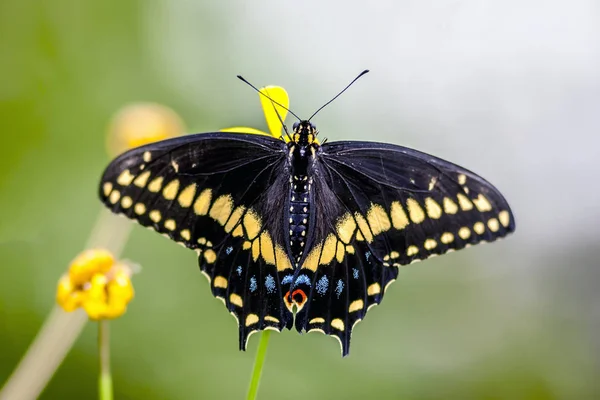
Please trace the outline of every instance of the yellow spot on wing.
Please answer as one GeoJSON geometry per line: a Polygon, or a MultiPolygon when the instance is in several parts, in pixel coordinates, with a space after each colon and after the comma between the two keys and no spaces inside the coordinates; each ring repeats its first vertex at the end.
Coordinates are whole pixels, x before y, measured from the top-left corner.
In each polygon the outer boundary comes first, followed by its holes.
{"type": "Polygon", "coordinates": [[[309,324],[320,324],[325,323],[325,319],[320,317],[316,317],[318,318],[314,318],[309,321],[309,324]]]}
{"type": "Polygon", "coordinates": [[[255,324],[259,322],[259,318],[257,314],[249,314],[246,318],[245,325],[248,326],[255,324]]]}
{"type": "Polygon", "coordinates": [[[497,232],[499,229],[499,223],[497,219],[496,218],[493,218],[489,219],[487,224],[489,228],[492,232],[497,232]]]}
{"type": "MultiPolygon", "coordinates": [[[[359,228],[360,232],[364,238],[370,244],[373,240],[373,235],[371,232],[366,220],[365,219],[360,213],[356,212],[355,214],[355,218],[359,228]]],[[[357,239],[359,239],[358,234],[357,235],[357,239]]]]}
{"type": "Polygon", "coordinates": [[[167,219],[164,224],[165,228],[172,231],[175,230],[176,226],[176,222],[172,219],[167,219]]]}
{"type": "Polygon", "coordinates": [[[133,202],[132,198],[128,196],[124,196],[121,200],[121,204],[122,208],[126,209],[130,208],[133,203],[133,202]]]}
{"type": "Polygon", "coordinates": [[[390,213],[392,218],[392,223],[395,229],[400,230],[405,228],[409,223],[408,218],[400,202],[394,201],[391,205],[390,213]]]}
{"type": "Polygon", "coordinates": [[[282,247],[278,244],[275,249],[277,271],[283,271],[287,269],[291,269],[293,267],[292,266],[287,255],[284,251],[282,247]]]}
{"type": "Polygon", "coordinates": [[[267,315],[267,316],[264,317],[264,320],[267,321],[273,322],[278,324],[280,322],[279,319],[276,318],[272,316],[267,315]]]}
{"type": "Polygon", "coordinates": [[[349,244],[356,229],[356,223],[354,219],[350,213],[345,213],[338,223],[336,227],[337,234],[342,241],[346,244],[349,244]]]}
{"type": "Polygon", "coordinates": [[[176,196],[179,188],[179,179],[175,179],[166,185],[163,191],[163,195],[165,199],[169,200],[173,200],[176,196]]]}
{"type": "Polygon", "coordinates": [[[418,247],[413,245],[412,245],[408,247],[406,252],[407,256],[411,256],[416,255],[419,251],[418,247]]]}
{"type": "Polygon", "coordinates": [[[381,291],[381,286],[378,284],[380,283],[374,283],[370,285],[367,290],[368,295],[372,296],[380,293],[381,291]]]}
{"type": "Polygon", "coordinates": [[[269,233],[265,231],[260,236],[260,240],[261,252],[262,256],[266,263],[273,265],[275,265],[275,251],[272,240],[269,233]]]}
{"type": "Polygon", "coordinates": [[[213,284],[215,286],[213,287],[226,289],[228,286],[228,282],[226,278],[222,276],[216,276],[214,279],[213,284]]]}
{"type": "Polygon", "coordinates": [[[178,197],[178,201],[180,205],[180,206],[185,208],[190,207],[193,201],[196,191],[196,184],[192,183],[184,189],[181,192],[178,197]]]}
{"type": "Polygon", "coordinates": [[[110,192],[111,193],[113,186],[111,182],[105,182],[103,185],[103,192],[105,196],[109,196],[110,192]]]}
{"type": "Polygon", "coordinates": [[[148,162],[151,161],[151,153],[149,151],[145,151],[143,154],[143,158],[144,162],[148,162]]]}
{"type": "Polygon", "coordinates": [[[428,250],[432,250],[433,249],[437,246],[437,242],[433,239],[426,239],[424,243],[424,248],[428,250]]]}
{"type": "Polygon", "coordinates": [[[333,234],[329,234],[326,239],[324,243],[320,259],[319,264],[324,265],[328,265],[333,259],[335,257],[336,251],[337,238],[333,234]]]}
{"type": "Polygon", "coordinates": [[[205,260],[210,264],[214,263],[216,260],[216,254],[214,250],[210,249],[208,249],[203,253],[204,255],[205,260]]]}
{"type": "Polygon", "coordinates": [[[240,224],[233,230],[232,234],[234,237],[238,237],[243,236],[243,229],[241,224],[240,224]]]}
{"type": "Polygon", "coordinates": [[[406,202],[407,207],[409,212],[410,218],[414,223],[421,223],[425,218],[425,214],[423,210],[417,201],[411,198],[409,198],[406,202]]]}
{"type": "Polygon", "coordinates": [[[345,253],[345,247],[343,243],[341,242],[337,242],[336,255],[336,259],[338,263],[344,262],[343,261],[345,253]]]}
{"type": "Polygon", "coordinates": [[[229,298],[230,302],[231,303],[239,307],[243,307],[243,302],[242,298],[238,295],[234,293],[232,293],[229,298]]]}
{"type": "Polygon", "coordinates": [[[150,171],[146,171],[136,177],[133,183],[134,183],[134,185],[139,187],[141,188],[145,187],[148,180],[150,176],[150,171]]]}
{"type": "Polygon", "coordinates": [[[208,212],[212,197],[212,190],[208,188],[203,190],[196,200],[194,204],[194,210],[197,215],[206,215],[208,212]]]}
{"type": "Polygon", "coordinates": [[[160,211],[156,210],[154,210],[149,213],[149,217],[153,222],[157,223],[162,219],[160,211]]]}
{"type": "Polygon", "coordinates": [[[367,214],[367,219],[369,223],[373,235],[377,235],[383,232],[388,231],[391,227],[391,223],[388,216],[386,212],[382,206],[377,204],[372,204],[367,214]]]}
{"type": "Polygon", "coordinates": [[[454,236],[453,234],[449,232],[446,232],[442,234],[440,239],[443,244],[448,244],[454,241],[454,236]]]}
{"type": "Polygon", "coordinates": [[[390,254],[391,259],[396,259],[400,257],[400,254],[396,251],[392,251],[390,254]]]}
{"type": "Polygon", "coordinates": [[[442,213],[442,208],[433,198],[429,197],[425,199],[425,205],[428,217],[434,219],[438,219],[441,217],[442,213]]]}
{"type": "Polygon", "coordinates": [[[345,326],[343,321],[341,319],[337,318],[331,321],[331,325],[332,327],[341,331],[344,331],[345,326]]]}
{"type": "Polygon", "coordinates": [[[109,201],[113,204],[116,204],[119,200],[121,195],[120,192],[115,189],[115,190],[112,191],[109,197],[109,201]]]}
{"type": "Polygon", "coordinates": [[[229,195],[220,195],[214,202],[210,210],[209,216],[222,225],[225,225],[232,211],[233,207],[233,198],[229,195]]]}
{"type": "Polygon", "coordinates": [[[469,228],[465,227],[461,227],[458,232],[459,237],[464,240],[468,239],[471,235],[471,232],[469,228]]]}
{"type": "Polygon", "coordinates": [[[121,172],[121,173],[117,179],[117,183],[122,186],[129,186],[135,177],[130,173],[129,169],[125,169],[125,170],[121,172]]]}
{"type": "Polygon", "coordinates": [[[146,208],[144,204],[142,203],[138,203],[134,206],[134,210],[136,214],[141,215],[145,213],[146,212],[146,208]]]}
{"type": "Polygon", "coordinates": [[[504,227],[508,227],[510,223],[510,215],[508,211],[504,210],[498,214],[499,221],[504,227]]]}
{"type": "Polygon", "coordinates": [[[466,175],[462,174],[459,174],[458,177],[458,183],[461,185],[465,185],[467,180],[467,179],[466,175]]]}
{"type": "Polygon", "coordinates": [[[481,222],[476,222],[473,227],[473,229],[476,233],[480,235],[484,233],[485,229],[485,227],[483,223],[481,222]]]}
{"type": "Polygon", "coordinates": [[[460,193],[457,196],[460,207],[463,211],[467,211],[472,209],[473,208],[473,204],[464,194],[460,193]]]}
{"type": "Polygon", "coordinates": [[[252,256],[254,261],[257,261],[260,254],[260,245],[259,240],[255,240],[252,244],[252,256]]]}
{"type": "Polygon", "coordinates": [[[191,234],[189,230],[187,229],[185,229],[180,232],[180,236],[186,240],[189,241],[191,237],[191,234]]]}
{"type": "Polygon", "coordinates": [[[235,227],[239,227],[241,232],[241,228],[238,224],[245,210],[245,206],[238,206],[232,213],[224,228],[227,233],[231,232],[231,230],[235,227]]]}
{"type": "Polygon", "coordinates": [[[349,312],[353,312],[362,310],[364,308],[364,304],[363,300],[356,300],[352,302],[349,307],[349,312]]]}
{"type": "Polygon", "coordinates": [[[443,201],[443,203],[444,211],[448,214],[454,214],[458,211],[458,207],[456,203],[451,199],[449,197],[445,197],[443,201]]]}
{"type": "Polygon", "coordinates": [[[157,177],[148,184],[148,190],[155,193],[159,192],[162,187],[163,179],[163,177],[157,177]]]}
{"type": "Polygon", "coordinates": [[[482,212],[491,211],[492,209],[491,203],[489,201],[483,194],[479,194],[477,198],[473,200],[473,202],[479,211],[482,212]]]}
{"type": "Polygon", "coordinates": [[[302,268],[312,270],[314,273],[317,269],[321,252],[323,245],[322,243],[321,243],[317,245],[313,247],[313,248],[310,252],[305,260],[303,265],[302,268]]]}
{"type": "Polygon", "coordinates": [[[253,209],[249,209],[243,218],[243,222],[247,237],[249,240],[253,240],[259,233],[262,227],[262,223],[259,217],[253,209]]]}

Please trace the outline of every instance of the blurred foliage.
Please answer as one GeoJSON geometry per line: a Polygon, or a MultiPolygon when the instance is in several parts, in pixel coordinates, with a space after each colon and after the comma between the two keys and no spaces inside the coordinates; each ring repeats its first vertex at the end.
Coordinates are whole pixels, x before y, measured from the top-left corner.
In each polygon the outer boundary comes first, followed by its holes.
{"type": "MultiPolygon", "coordinates": [[[[0,292],[0,383],[5,380],[26,350],[53,304],[56,282],[74,255],[81,250],[100,209],[96,195],[99,176],[108,159],[105,147],[107,125],[119,108],[133,101],[153,101],[175,108],[193,130],[212,130],[244,122],[232,119],[224,108],[221,115],[191,106],[218,94],[217,104],[226,104],[230,93],[218,93],[209,83],[214,77],[206,76],[208,93],[179,93],[164,77],[178,72],[156,73],[154,47],[187,46],[189,52],[210,58],[212,65],[230,62],[232,35],[219,36],[219,22],[228,30],[235,23],[210,6],[197,16],[197,24],[206,23],[213,33],[184,43],[160,42],[160,27],[150,36],[144,18],[154,1],[10,1],[0,2],[0,292]]],[[[598,343],[581,317],[571,318],[574,302],[565,309],[561,303],[577,292],[579,281],[565,291],[562,272],[547,281],[529,281],[536,260],[534,250],[524,258],[516,235],[508,240],[406,267],[383,301],[355,331],[350,358],[341,359],[336,341],[318,334],[299,336],[295,331],[272,335],[258,398],[503,399],[591,399],[600,397],[598,343]],[[550,295],[539,296],[540,286],[551,285],[550,295]]],[[[136,227],[124,255],[143,266],[143,272],[136,277],[136,298],[125,317],[112,323],[112,358],[117,399],[244,398],[258,340],[251,338],[248,353],[239,352],[236,322],[212,295],[197,266],[195,254],[149,231],[136,227]]],[[[41,397],[49,399],[90,398],[96,394],[97,360],[94,324],[89,325],[41,397]]],[[[241,114],[256,110],[255,123],[245,121],[246,125],[259,127],[262,117],[256,97],[241,114]]],[[[196,63],[197,58],[171,61],[170,65],[196,63]]],[[[293,72],[293,63],[272,68],[287,67],[293,72]]],[[[258,85],[284,83],[259,81],[258,85]]]]}

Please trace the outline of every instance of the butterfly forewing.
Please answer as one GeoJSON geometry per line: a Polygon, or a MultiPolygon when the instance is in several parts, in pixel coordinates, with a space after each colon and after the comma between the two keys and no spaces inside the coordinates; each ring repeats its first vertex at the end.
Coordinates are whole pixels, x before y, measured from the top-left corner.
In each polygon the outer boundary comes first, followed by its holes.
{"type": "Polygon", "coordinates": [[[261,329],[270,328],[279,330],[286,326],[291,326],[291,314],[283,305],[279,273],[291,267],[281,247],[283,209],[277,200],[287,196],[287,181],[282,173],[286,154],[285,144],[281,141],[266,137],[221,133],[188,136],[157,143],[132,150],[115,159],[104,172],[100,189],[101,200],[114,212],[123,214],[197,251],[201,269],[209,278],[213,294],[222,300],[238,321],[240,329],[240,347],[244,349],[249,333],[261,329]]]}

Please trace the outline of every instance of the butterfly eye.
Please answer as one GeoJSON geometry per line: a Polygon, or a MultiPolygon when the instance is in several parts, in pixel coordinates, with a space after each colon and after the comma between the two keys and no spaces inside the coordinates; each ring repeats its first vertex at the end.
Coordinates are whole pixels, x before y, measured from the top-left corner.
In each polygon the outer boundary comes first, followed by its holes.
{"type": "Polygon", "coordinates": [[[299,124],[299,122],[295,122],[292,127],[294,131],[295,130],[298,128],[299,124]]]}

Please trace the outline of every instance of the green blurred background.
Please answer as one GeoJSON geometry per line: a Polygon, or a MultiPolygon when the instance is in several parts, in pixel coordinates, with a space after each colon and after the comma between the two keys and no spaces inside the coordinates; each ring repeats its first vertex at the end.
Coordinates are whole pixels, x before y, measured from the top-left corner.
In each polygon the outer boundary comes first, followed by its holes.
{"type": "MultiPolygon", "coordinates": [[[[241,73],[256,85],[279,84],[290,92],[292,110],[307,117],[365,67],[373,71],[314,120],[328,140],[365,138],[416,147],[472,169],[496,184],[510,201],[517,218],[517,233],[505,240],[405,267],[384,300],[354,331],[351,355],[342,360],[336,340],[320,335],[272,334],[259,399],[367,399],[600,399],[599,189],[597,184],[600,117],[600,10],[594,0],[569,2],[533,0],[424,2],[387,0],[371,4],[351,1],[225,1],[57,1],[3,0],[0,7],[0,383],[6,380],[54,305],[55,282],[84,245],[101,208],[96,193],[99,177],[109,158],[104,148],[108,123],[117,110],[133,101],[155,101],[176,109],[192,133],[241,124],[265,129],[257,94],[234,78],[241,73]]],[[[236,322],[212,295],[197,266],[195,254],[150,231],[136,226],[123,256],[144,266],[135,279],[136,296],[125,316],[112,324],[112,358],[117,399],[244,398],[259,336],[252,337],[246,354],[238,351],[236,322]]],[[[96,325],[89,324],[41,397],[46,399],[95,398],[97,376],[96,325]]]]}

